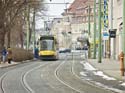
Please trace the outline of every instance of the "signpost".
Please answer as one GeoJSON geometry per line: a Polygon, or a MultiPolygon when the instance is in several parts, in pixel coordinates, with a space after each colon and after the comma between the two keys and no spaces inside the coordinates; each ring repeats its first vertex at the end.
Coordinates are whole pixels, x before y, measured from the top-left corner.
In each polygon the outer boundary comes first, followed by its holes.
{"type": "Polygon", "coordinates": [[[116,38],[116,33],[117,29],[111,29],[110,28],[109,33],[110,38],[116,38]]]}
{"type": "Polygon", "coordinates": [[[116,51],[116,45],[115,47],[116,43],[115,40],[116,36],[116,33],[117,29],[110,29],[109,32],[110,40],[112,37],[114,41],[113,44],[114,42],[113,47],[113,59],[115,59],[116,51]]]}
{"type": "Polygon", "coordinates": [[[109,38],[109,33],[107,32],[103,32],[103,40],[108,40],[109,38]]]}

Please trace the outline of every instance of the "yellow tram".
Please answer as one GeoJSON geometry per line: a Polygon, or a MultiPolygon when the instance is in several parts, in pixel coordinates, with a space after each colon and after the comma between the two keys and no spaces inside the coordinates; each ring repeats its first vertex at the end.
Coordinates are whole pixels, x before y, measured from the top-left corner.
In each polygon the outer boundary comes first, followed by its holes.
{"type": "Polygon", "coordinates": [[[47,60],[51,59],[56,60],[58,59],[58,53],[57,48],[58,50],[58,44],[56,38],[52,35],[43,35],[40,37],[39,44],[39,51],[40,49],[39,54],[39,58],[43,60],[47,60]]]}

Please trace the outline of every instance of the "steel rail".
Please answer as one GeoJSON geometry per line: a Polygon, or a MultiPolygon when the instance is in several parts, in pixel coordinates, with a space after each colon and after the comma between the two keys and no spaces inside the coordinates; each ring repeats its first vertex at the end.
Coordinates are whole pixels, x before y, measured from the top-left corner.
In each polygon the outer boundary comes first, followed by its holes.
{"type": "Polygon", "coordinates": [[[35,70],[40,68],[41,67],[45,66],[46,65],[50,63],[46,63],[46,64],[41,65],[31,69],[24,73],[22,79],[22,83],[24,87],[27,91],[31,93],[35,93],[35,92],[28,84],[26,80],[27,75],[31,72],[35,70]]]}
{"type": "Polygon", "coordinates": [[[67,58],[66,56],[66,60],[61,63],[55,70],[55,76],[59,82],[73,90],[79,93],[80,93],[82,92],[78,90],[69,85],[64,81],[59,78],[58,73],[59,68],[66,62],[67,58]]]}
{"type": "MultiPolygon", "coordinates": [[[[0,77],[0,93],[3,92],[1,93],[5,93],[5,90],[3,86],[4,82],[4,80],[7,75],[8,74],[12,71],[13,71],[13,69],[11,70],[6,72],[0,77]]],[[[36,65],[34,64],[30,65],[27,65],[29,66],[36,65]]],[[[28,66],[26,66],[22,67],[24,68],[28,66]]],[[[24,87],[24,86],[23,85],[23,87],[24,87]]]]}
{"type": "MultiPolygon", "coordinates": [[[[96,83],[93,81],[87,80],[87,79],[82,77],[82,78],[75,73],[74,68],[75,64],[75,60],[73,58],[71,70],[74,76],[83,82],[87,83],[87,84],[92,86],[95,87],[100,88],[105,90],[106,88],[107,91],[116,92],[116,93],[120,91],[120,90],[116,90],[103,85],[102,87],[100,84],[96,83]],[[87,81],[83,81],[83,79],[85,80],[87,81]]],[[[122,92],[123,91],[121,91],[121,92],[122,92]]]]}

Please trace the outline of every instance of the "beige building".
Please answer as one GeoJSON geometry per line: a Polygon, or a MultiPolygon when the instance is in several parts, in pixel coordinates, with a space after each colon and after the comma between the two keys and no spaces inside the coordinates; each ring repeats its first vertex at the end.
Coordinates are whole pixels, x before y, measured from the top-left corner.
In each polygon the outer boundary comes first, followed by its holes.
{"type": "Polygon", "coordinates": [[[71,45],[71,34],[66,32],[67,30],[68,32],[70,28],[69,23],[70,22],[65,22],[63,18],[54,18],[52,23],[52,27],[51,31],[53,35],[55,35],[58,41],[60,49],[61,48],[69,48],[71,45]]]}
{"type": "Polygon", "coordinates": [[[57,36],[57,37],[59,41],[59,45],[60,47],[71,48],[73,44],[74,46],[74,48],[80,45],[80,42],[78,42],[78,38],[80,37],[84,37],[86,35],[87,38],[86,31],[88,34],[88,23],[89,9],[90,11],[90,21],[91,29],[90,30],[91,34],[91,38],[93,35],[93,23],[94,19],[93,12],[93,0],[74,0],[74,2],[69,6],[70,7],[64,10],[66,11],[62,13],[63,18],[56,18],[53,20],[52,33],[57,36]],[[90,10],[89,8],[88,6],[90,6],[90,10]]]}
{"type": "MultiPolygon", "coordinates": [[[[84,32],[88,32],[88,16],[89,12],[88,5],[90,5],[90,15],[91,33],[91,40],[93,37],[93,24],[94,18],[93,13],[94,15],[93,8],[93,0],[74,0],[74,1],[68,9],[62,14],[63,16],[63,17],[60,21],[60,23],[54,23],[53,32],[58,35],[60,44],[60,47],[70,47],[72,43],[73,44],[77,44],[79,42],[76,40],[84,34],[84,32]]],[[[117,29],[116,40],[115,38],[115,57],[117,58],[122,49],[122,26],[123,18],[122,20],[123,12],[123,0],[113,0],[113,29],[117,29]]],[[[108,23],[109,21],[108,27],[108,31],[111,27],[111,0],[108,0],[108,23]]],[[[112,39],[111,38],[110,46],[111,58],[114,54],[114,40],[112,39]]],[[[109,52],[107,48],[106,52],[109,52]]],[[[97,20],[97,24],[98,25],[98,22],[97,20]]],[[[92,42],[94,41],[89,40],[92,42]]],[[[103,32],[103,27],[102,30],[103,32]]],[[[106,47],[110,47],[108,46],[107,46],[106,47]]],[[[97,26],[97,28],[99,27],[97,26]]],[[[102,44],[104,44],[103,42],[102,44]]]]}
{"type": "MultiPolygon", "coordinates": [[[[70,31],[71,37],[71,41],[69,41],[71,45],[72,43],[73,45],[75,44],[77,45],[75,46],[76,48],[78,43],[78,47],[80,42],[78,42],[78,38],[80,37],[84,37],[83,35],[87,34],[85,32],[89,33],[88,32],[88,22],[89,10],[90,12],[90,23],[91,27],[90,32],[91,32],[91,36],[93,36],[93,23],[94,19],[93,12],[94,14],[93,9],[93,0],[74,0],[74,1],[70,6],[69,8],[65,10],[66,11],[62,14],[63,16],[63,22],[65,26],[65,30],[63,30],[67,33],[69,33],[70,31]],[[88,6],[90,6],[90,10],[89,8],[88,6]]],[[[81,46],[82,48],[82,45],[81,46]]]]}
{"type": "MultiPolygon", "coordinates": [[[[114,42],[112,38],[111,40],[111,44],[110,42],[111,50],[111,56],[112,56],[114,52],[113,48],[114,49],[115,46],[115,57],[118,58],[118,56],[122,50],[122,33],[123,35],[122,30],[122,26],[123,18],[122,20],[123,12],[123,0],[113,0],[113,29],[117,29],[117,32],[115,41],[115,45],[114,47],[114,42]]],[[[111,0],[109,0],[109,30],[111,27],[111,0]]]]}

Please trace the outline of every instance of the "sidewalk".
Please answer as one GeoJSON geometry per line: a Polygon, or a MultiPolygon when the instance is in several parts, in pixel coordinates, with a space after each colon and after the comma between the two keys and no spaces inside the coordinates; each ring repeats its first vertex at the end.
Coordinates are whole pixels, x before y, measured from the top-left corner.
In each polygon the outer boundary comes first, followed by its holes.
{"type": "Polygon", "coordinates": [[[0,64],[0,68],[3,68],[16,65],[20,63],[18,62],[19,63],[15,62],[12,61],[11,64],[6,63],[8,62],[5,63],[1,62],[0,64]]]}
{"type": "Polygon", "coordinates": [[[89,64],[90,64],[97,69],[102,71],[109,76],[116,78],[116,79],[124,81],[125,79],[125,77],[121,76],[120,66],[120,62],[116,60],[106,59],[102,59],[102,62],[100,63],[98,63],[97,59],[88,59],[89,64]]]}

